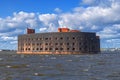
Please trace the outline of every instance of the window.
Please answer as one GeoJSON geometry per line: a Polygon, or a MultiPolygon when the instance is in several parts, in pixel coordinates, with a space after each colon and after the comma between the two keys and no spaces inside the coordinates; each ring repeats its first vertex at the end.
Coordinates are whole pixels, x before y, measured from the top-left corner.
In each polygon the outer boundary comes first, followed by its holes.
{"type": "Polygon", "coordinates": [[[48,38],[45,38],[45,40],[48,40],[48,38]]]}
{"type": "Polygon", "coordinates": [[[72,44],[75,45],[75,43],[72,44]]]}
{"type": "Polygon", "coordinates": [[[51,37],[48,39],[51,40],[51,37]]]}
{"type": "Polygon", "coordinates": [[[81,43],[78,44],[81,45],[81,43]]]}
{"type": "Polygon", "coordinates": [[[78,49],[81,50],[81,48],[78,49]]]}
{"type": "Polygon", "coordinates": [[[27,44],[30,46],[30,43],[27,44]]]}
{"type": "Polygon", "coordinates": [[[55,40],[59,39],[57,38],[56,36],[55,40]]]}
{"type": "Polygon", "coordinates": [[[72,50],[75,50],[75,48],[72,48],[72,50]]]}
{"type": "Polygon", "coordinates": [[[34,48],[33,49],[34,51],[34,48]]]}
{"type": "Polygon", "coordinates": [[[48,50],[48,48],[45,48],[45,50],[48,50]]]}
{"type": "Polygon", "coordinates": [[[36,44],[39,45],[39,43],[36,44]]]}
{"type": "Polygon", "coordinates": [[[55,48],[55,50],[58,50],[58,48],[55,48]]]}
{"type": "Polygon", "coordinates": [[[60,45],[63,45],[63,43],[60,43],[60,45]]]}
{"type": "Polygon", "coordinates": [[[39,38],[39,40],[42,40],[42,38],[39,38]]]}
{"type": "Polygon", "coordinates": [[[52,43],[49,43],[49,45],[52,45],[52,43]]]}
{"type": "Polygon", "coordinates": [[[49,48],[49,50],[52,50],[52,48],[49,48]]]}
{"type": "Polygon", "coordinates": [[[58,43],[55,43],[55,45],[58,45],[58,43]]]}
{"type": "Polygon", "coordinates": [[[27,49],[30,50],[30,48],[27,49]]]}
{"type": "Polygon", "coordinates": [[[60,48],[60,50],[63,50],[63,48],[60,48]]]}
{"type": "Polygon", "coordinates": [[[75,37],[72,38],[75,39],[75,37]]]}
{"type": "Polygon", "coordinates": [[[45,43],[45,45],[48,45],[48,43],[45,43]]]}
{"type": "Polygon", "coordinates": [[[69,50],[69,48],[66,49],[69,50]]]}
{"type": "Polygon", "coordinates": [[[43,50],[43,48],[40,48],[40,50],[43,50]]]}
{"type": "Polygon", "coordinates": [[[69,45],[69,43],[66,44],[69,45]]]}
{"type": "Polygon", "coordinates": [[[63,38],[64,37],[59,38],[62,40],[63,38]]]}
{"type": "Polygon", "coordinates": [[[39,44],[42,45],[42,43],[39,44]]]}
{"type": "Polygon", "coordinates": [[[36,48],[36,50],[39,50],[39,48],[36,48]]]}

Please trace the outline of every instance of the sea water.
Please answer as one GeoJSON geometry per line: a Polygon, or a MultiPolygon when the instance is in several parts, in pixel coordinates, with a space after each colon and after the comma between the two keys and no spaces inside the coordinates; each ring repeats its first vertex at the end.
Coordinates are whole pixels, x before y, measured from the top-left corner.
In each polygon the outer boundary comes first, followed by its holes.
{"type": "Polygon", "coordinates": [[[19,53],[19,55],[14,52],[0,52],[0,80],[120,80],[120,53],[115,53],[117,52],[111,53],[110,52],[108,53],[94,54],[76,55],[20,55],[19,53]]]}

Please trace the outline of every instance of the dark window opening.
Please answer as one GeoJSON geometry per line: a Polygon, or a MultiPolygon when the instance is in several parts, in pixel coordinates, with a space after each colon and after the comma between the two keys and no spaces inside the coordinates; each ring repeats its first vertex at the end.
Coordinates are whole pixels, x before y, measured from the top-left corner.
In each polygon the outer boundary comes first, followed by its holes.
{"type": "Polygon", "coordinates": [[[55,48],[55,50],[58,50],[58,48],[55,48]]]}
{"type": "Polygon", "coordinates": [[[49,48],[49,50],[52,50],[52,48],[49,48]]]}
{"type": "Polygon", "coordinates": [[[39,48],[35,49],[38,50],[39,50],[39,48]]]}
{"type": "Polygon", "coordinates": [[[33,49],[34,51],[34,48],[33,49]]]}
{"type": "Polygon", "coordinates": [[[58,43],[55,43],[55,45],[58,45],[58,43]]]}
{"type": "Polygon", "coordinates": [[[48,45],[48,43],[45,43],[45,45],[48,45]]]}
{"type": "Polygon", "coordinates": [[[51,38],[48,39],[51,40],[51,38]]]}
{"type": "Polygon", "coordinates": [[[69,43],[66,44],[69,45],[69,43]]]}
{"type": "Polygon", "coordinates": [[[48,40],[48,38],[45,38],[45,40],[48,40]]]}
{"type": "Polygon", "coordinates": [[[43,48],[40,48],[40,50],[43,50],[43,48]]]}
{"type": "Polygon", "coordinates": [[[45,50],[48,50],[48,48],[45,48],[45,50]]]}
{"type": "Polygon", "coordinates": [[[63,50],[63,48],[60,48],[60,50],[63,50]]]}
{"type": "Polygon", "coordinates": [[[63,45],[63,43],[60,43],[60,45],[63,45]]]}
{"type": "Polygon", "coordinates": [[[49,45],[52,45],[52,43],[49,43],[49,45]]]}
{"type": "Polygon", "coordinates": [[[27,49],[30,50],[30,48],[27,49]]]}
{"type": "Polygon", "coordinates": [[[39,43],[36,44],[39,45],[39,43]]]}
{"type": "Polygon", "coordinates": [[[81,48],[78,49],[81,50],[81,48]]]}
{"type": "Polygon", "coordinates": [[[64,38],[61,37],[60,39],[62,40],[64,38]]]}
{"type": "Polygon", "coordinates": [[[75,48],[71,49],[74,50],[75,50],[75,48]]]}
{"type": "Polygon", "coordinates": [[[72,38],[75,39],[75,37],[72,38]]]}
{"type": "Polygon", "coordinates": [[[59,39],[57,38],[56,36],[55,40],[59,39]]]}
{"type": "Polygon", "coordinates": [[[42,45],[42,43],[39,44],[42,45]]]}
{"type": "Polygon", "coordinates": [[[72,44],[75,45],[75,43],[72,44]]]}
{"type": "Polygon", "coordinates": [[[69,50],[69,48],[66,49],[69,50]]]}

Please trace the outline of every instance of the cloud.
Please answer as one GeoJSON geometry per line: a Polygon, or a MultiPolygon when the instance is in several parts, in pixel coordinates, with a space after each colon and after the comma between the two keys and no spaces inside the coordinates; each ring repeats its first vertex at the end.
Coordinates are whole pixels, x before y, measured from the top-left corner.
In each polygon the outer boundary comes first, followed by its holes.
{"type": "Polygon", "coordinates": [[[111,5],[117,2],[117,3],[120,2],[119,0],[82,0],[82,3],[80,5],[95,6],[105,7],[103,8],[107,7],[111,7],[111,5]]]}
{"type": "Polygon", "coordinates": [[[46,26],[46,31],[48,32],[55,31],[58,26],[59,26],[58,21],[58,15],[56,14],[41,14],[37,17],[39,17],[39,21],[42,23],[41,27],[45,28],[46,26]]]}
{"type": "Polygon", "coordinates": [[[55,8],[54,11],[58,13],[61,13],[63,11],[59,8],[55,8]]]}
{"type": "Polygon", "coordinates": [[[13,37],[3,36],[0,38],[4,40],[4,41],[13,40],[17,40],[17,37],[13,37]]]}
{"type": "Polygon", "coordinates": [[[48,29],[45,27],[41,28],[38,30],[42,32],[48,29]]]}
{"type": "Polygon", "coordinates": [[[103,30],[98,32],[98,33],[101,37],[102,38],[119,38],[120,34],[120,23],[119,25],[117,24],[114,25],[109,27],[108,25],[108,27],[104,27],[103,30]]]}

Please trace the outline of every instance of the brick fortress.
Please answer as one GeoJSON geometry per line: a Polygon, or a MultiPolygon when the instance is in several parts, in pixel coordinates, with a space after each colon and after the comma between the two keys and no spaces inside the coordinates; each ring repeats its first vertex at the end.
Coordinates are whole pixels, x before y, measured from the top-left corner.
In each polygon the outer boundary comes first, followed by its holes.
{"type": "Polygon", "coordinates": [[[77,30],[71,30],[68,28],[58,28],[58,32],[39,33],[35,33],[35,30],[33,29],[28,29],[27,27],[27,34],[19,35],[18,38],[18,49],[17,53],[20,54],[83,54],[87,53],[90,54],[95,53],[99,53],[100,51],[100,41],[99,36],[96,36],[96,33],[88,32],[81,32],[77,30]]]}

